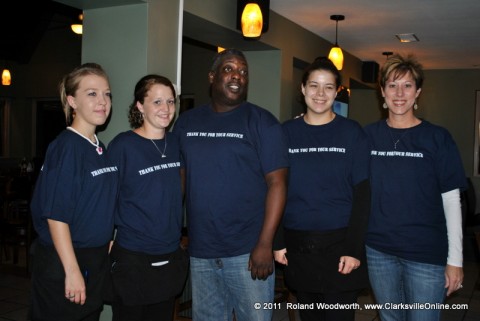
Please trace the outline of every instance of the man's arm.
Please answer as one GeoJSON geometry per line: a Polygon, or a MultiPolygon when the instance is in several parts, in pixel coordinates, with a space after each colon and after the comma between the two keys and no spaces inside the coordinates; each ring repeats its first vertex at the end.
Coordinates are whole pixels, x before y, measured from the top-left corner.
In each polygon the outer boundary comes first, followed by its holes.
{"type": "Polygon", "coordinates": [[[266,182],[268,187],[265,203],[265,214],[264,223],[257,243],[250,256],[249,267],[253,279],[266,279],[274,270],[274,264],[272,247],[275,234],[282,217],[286,201],[287,187],[287,180],[288,168],[281,168],[265,175],[266,182]]]}

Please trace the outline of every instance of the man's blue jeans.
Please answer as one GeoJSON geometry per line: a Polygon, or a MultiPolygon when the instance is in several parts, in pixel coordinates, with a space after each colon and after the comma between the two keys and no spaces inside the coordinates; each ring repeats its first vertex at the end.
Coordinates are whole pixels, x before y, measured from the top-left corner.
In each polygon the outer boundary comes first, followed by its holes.
{"type": "Polygon", "coordinates": [[[245,254],[240,256],[224,258],[206,259],[191,257],[190,265],[192,288],[192,299],[193,321],[228,321],[233,319],[232,311],[235,311],[236,320],[261,321],[272,321],[272,309],[264,309],[263,303],[272,303],[274,298],[274,286],[275,278],[274,274],[270,275],[266,280],[253,280],[248,269],[248,262],[250,254],[245,254]]]}
{"type": "Polygon", "coordinates": [[[367,246],[366,250],[370,283],[374,292],[376,303],[384,305],[384,308],[379,310],[380,316],[382,321],[433,321],[440,320],[441,309],[425,308],[421,308],[420,305],[425,304],[430,307],[443,303],[446,295],[445,282],[445,266],[435,265],[416,262],[407,260],[375,250],[367,246]]]}

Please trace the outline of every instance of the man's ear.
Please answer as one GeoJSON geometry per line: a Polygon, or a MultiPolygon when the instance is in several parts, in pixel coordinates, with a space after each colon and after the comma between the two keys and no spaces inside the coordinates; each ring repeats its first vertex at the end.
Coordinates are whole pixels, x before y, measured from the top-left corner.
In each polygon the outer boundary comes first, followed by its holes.
{"type": "Polygon", "coordinates": [[[213,83],[213,79],[215,74],[213,71],[210,71],[208,75],[208,79],[210,83],[213,83]]]}

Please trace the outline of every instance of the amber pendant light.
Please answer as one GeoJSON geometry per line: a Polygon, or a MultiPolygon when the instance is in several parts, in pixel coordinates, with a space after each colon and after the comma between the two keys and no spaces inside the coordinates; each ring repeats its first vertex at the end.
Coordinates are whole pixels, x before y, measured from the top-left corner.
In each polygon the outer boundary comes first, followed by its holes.
{"type": "Polygon", "coordinates": [[[346,18],[345,17],[344,15],[331,15],[329,19],[337,21],[336,22],[336,31],[335,44],[331,49],[329,54],[328,57],[334,64],[338,70],[342,70],[343,66],[344,59],[342,50],[338,45],[338,21],[342,21],[346,18]]]}
{"type": "Polygon", "coordinates": [[[11,85],[11,74],[9,70],[10,69],[4,68],[2,74],[2,85],[7,86],[11,85]]]}
{"type": "Polygon", "coordinates": [[[71,28],[74,33],[81,35],[83,34],[83,13],[81,14],[79,14],[78,19],[76,22],[71,24],[71,28]]]}
{"type": "Polygon", "coordinates": [[[262,12],[259,5],[256,3],[247,3],[243,11],[241,18],[241,27],[243,36],[249,38],[256,38],[261,36],[263,25],[263,19],[262,12]]]}

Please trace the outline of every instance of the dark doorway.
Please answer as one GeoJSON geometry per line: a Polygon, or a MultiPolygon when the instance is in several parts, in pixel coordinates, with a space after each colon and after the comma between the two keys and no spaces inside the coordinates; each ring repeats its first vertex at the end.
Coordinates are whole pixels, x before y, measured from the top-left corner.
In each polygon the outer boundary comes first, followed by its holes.
{"type": "Polygon", "coordinates": [[[43,159],[45,156],[47,148],[50,142],[57,137],[60,132],[66,128],[65,118],[60,100],[49,100],[47,101],[37,101],[36,131],[36,157],[43,159]]]}

